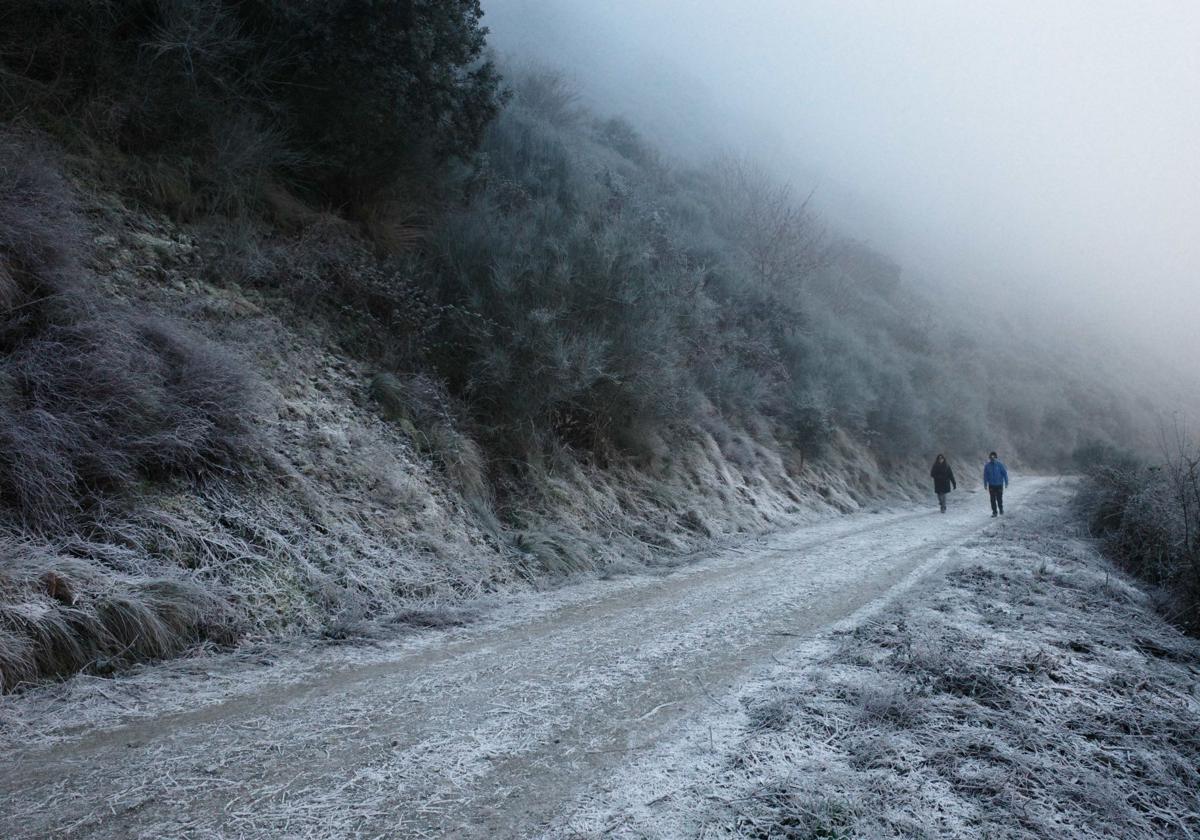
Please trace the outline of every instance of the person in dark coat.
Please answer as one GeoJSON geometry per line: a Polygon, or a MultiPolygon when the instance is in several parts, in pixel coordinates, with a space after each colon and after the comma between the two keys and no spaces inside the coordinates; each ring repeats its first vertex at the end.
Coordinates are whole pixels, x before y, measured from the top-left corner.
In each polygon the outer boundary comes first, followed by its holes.
{"type": "Polygon", "coordinates": [[[952,488],[956,489],[956,481],[952,470],[943,454],[938,454],[931,469],[930,475],[934,480],[934,488],[942,514],[946,512],[946,497],[952,488]]]}

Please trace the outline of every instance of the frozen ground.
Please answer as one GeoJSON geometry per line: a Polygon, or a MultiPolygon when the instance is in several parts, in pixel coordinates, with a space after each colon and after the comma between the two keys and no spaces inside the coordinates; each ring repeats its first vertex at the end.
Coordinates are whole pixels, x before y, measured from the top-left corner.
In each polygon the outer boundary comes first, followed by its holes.
{"type": "Polygon", "coordinates": [[[809,641],[780,652],[718,710],[682,723],[648,755],[635,757],[571,804],[543,835],[556,837],[857,838],[1057,838],[1192,838],[1200,835],[1200,645],[1166,625],[1151,609],[1148,597],[1119,575],[1062,521],[1070,485],[1044,485],[1006,520],[961,543],[939,575],[928,575],[907,594],[876,610],[862,610],[809,641]]]}
{"type": "MultiPolygon", "coordinates": [[[[1062,524],[1066,492],[1054,479],[1027,479],[1011,488],[1008,519],[991,520],[981,493],[956,494],[950,514],[911,509],[846,516],[729,549],[667,574],[598,581],[481,606],[476,621],[375,644],[314,648],[300,644],[187,660],[114,680],[81,679],[3,700],[0,723],[6,760],[0,770],[0,837],[356,837],[695,836],[703,834],[836,837],[838,833],[791,832],[794,781],[819,794],[813,761],[839,774],[838,794],[804,800],[797,810],[831,808],[835,828],[877,805],[878,779],[852,761],[858,747],[837,741],[855,727],[812,728],[812,716],[826,722],[846,714],[830,705],[843,698],[903,721],[936,721],[923,697],[901,703],[896,692],[909,691],[883,665],[907,630],[896,627],[896,605],[933,604],[962,576],[1005,565],[1035,573],[1045,533],[1062,524]],[[765,731],[776,738],[767,749],[754,741],[765,731]],[[810,709],[796,692],[821,700],[810,709]]],[[[1180,655],[1154,659],[1163,679],[1194,680],[1193,649],[1145,616],[1159,647],[1180,655]]],[[[1180,807],[1177,791],[1155,800],[1164,817],[1150,824],[1189,836],[1200,828],[1180,807]]],[[[930,829],[973,836],[970,808],[953,804],[953,818],[930,829]]],[[[1164,702],[1195,720],[1200,704],[1185,686],[1164,702]]],[[[1024,633],[1024,624],[1008,606],[995,638],[1024,633]]],[[[909,757],[929,748],[917,726],[909,757]]],[[[963,656],[978,657],[987,645],[964,641],[963,656]]],[[[1144,610],[1132,594],[1121,594],[1122,609],[1144,610]]],[[[972,671],[959,694],[975,703],[972,671]]],[[[1052,651],[1044,672],[1065,667],[1052,651]]],[[[908,639],[906,651],[923,650],[924,639],[908,639]]],[[[1186,784],[1196,781],[1182,770],[1167,768],[1186,784]]],[[[1078,636],[1078,644],[1096,649],[1097,641],[1078,636]]]]}

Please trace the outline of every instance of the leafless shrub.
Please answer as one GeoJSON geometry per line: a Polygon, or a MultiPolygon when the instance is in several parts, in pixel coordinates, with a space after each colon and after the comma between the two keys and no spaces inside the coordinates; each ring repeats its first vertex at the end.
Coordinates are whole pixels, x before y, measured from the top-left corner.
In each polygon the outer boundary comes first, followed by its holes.
{"type": "Polygon", "coordinates": [[[815,269],[825,262],[825,232],[808,207],[810,197],[797,201],[789,187],[770,175],[765,169],[746,159],[727,156],[718,160],[711,168],[722,194],[721,209],[724,214],[722,228],[742,250],[756,282],[768,287],[786,286],[797,291],[815,269]]]}
{"type": "Polygon", "coordinates": [[[1172,619],[1193,632],[1200,632],[1200,455],[1184,428],[1179,425],[1161,429],[1160,464],[1148,467],[1120,452],[1091,447],[1076,454],[1087,466],[1088,474],[1076,498],[1076,506],[1086,518],[1092,533],[1103,538],[1109,551],[1121,565],[1160,588],[1165,596],[1163,606],[1172,619]]]}

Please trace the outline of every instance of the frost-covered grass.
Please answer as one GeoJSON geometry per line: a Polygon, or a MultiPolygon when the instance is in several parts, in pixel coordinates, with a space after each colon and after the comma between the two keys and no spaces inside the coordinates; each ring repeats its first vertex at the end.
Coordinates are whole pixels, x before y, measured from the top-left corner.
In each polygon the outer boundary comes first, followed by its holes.
{"type": "MultiPolygon", "coordinates": [[[[466,624],[398,639],[371,637],[371,627],[350,622],[320,643],[297,638],[284,645],[244,646],[232,655],[187,658],[107,680],[83,677],[0,701],[0,740],[15,756],[0,782],[11,794],[10,813],[0,821],[19,836],[39,837],[71,827],[86,836],[359,836],[530,836],[581,787],[636,751],[667,722],[700,710],[779,639],[839,617],[894,583],[897,570],[939,563],[944,551],[924,539],[933,514],[910,509],[827,519],[809,528],[747,542],[667,574],[626,576],[497,600],[477,620],[452,610],[398,615],[408,625],[466,624]]],[[[981,521],[964,512],[935,522],[963,540],[981,521]]]]}
{"type": "Polygon", "coordinates": [[[992,838],[1193,837],[1200,832],[1200,699],[1197,695],[1200,647],[1156,618],[1143,595],[1114,574],[1082,544],[1015,525],[979,547],[986,561],[961,568],[934,594],[893,610],[841,637],[829,656],[751,696],[743,735],[702,805],[705,836],[828,838],[988,837],[992,838]]]}
{"type": "Polygon", "coordinates": [[[136,547],[130,533],[102,535],[108,523],[124,519],[144,488],[219,474],[228,481],[243,476],[257,463],[257,438],[251,428],[258,404],[251,376],[226,353],[189,332],[175,319],[155,317],[111,298],[88,267],[87,227],[76,195],[39,138],[0,129],[0,693],[44,676],[58,676],[84,669],[106,670],[121,662],[166,657],[199,640],[229,637],[232,613],[220,590],[207,589],[179,569],[155,568],[156,546],[136,547]]]}

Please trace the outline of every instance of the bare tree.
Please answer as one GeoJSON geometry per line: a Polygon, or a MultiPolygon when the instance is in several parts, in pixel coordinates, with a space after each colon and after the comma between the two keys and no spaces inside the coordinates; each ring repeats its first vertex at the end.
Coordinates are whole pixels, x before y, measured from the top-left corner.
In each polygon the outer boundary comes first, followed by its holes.
{"type": "Polygon", "coordinates": [[[797,202],[790,186],[777,180],[760,165],[741,157],[725,156],[716,161],[714,169],[723,196],[721,226],[743,252],[757,279],[771,287],[802,283],[805,278],[823,264],[826,258],[825,231],[809,210],[812,194],[797,202]]]}

